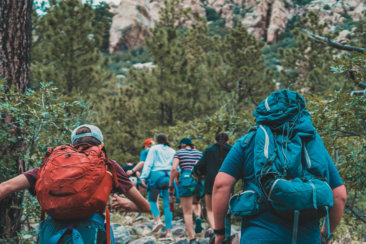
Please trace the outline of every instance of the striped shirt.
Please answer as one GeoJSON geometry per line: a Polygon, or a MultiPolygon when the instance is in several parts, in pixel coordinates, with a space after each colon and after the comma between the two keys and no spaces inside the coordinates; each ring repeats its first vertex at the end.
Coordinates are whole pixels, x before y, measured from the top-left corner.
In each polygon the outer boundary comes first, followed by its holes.
{"type": "Polygon", "coordinates": [[[182,150],[178,150],[173,157],[179,159],[179,165],[182,171],[183,170],[192,170],[192,169],[196,163],[202,156],[202,152],[198,150],[194,149],[180,149],[182,150]]]}

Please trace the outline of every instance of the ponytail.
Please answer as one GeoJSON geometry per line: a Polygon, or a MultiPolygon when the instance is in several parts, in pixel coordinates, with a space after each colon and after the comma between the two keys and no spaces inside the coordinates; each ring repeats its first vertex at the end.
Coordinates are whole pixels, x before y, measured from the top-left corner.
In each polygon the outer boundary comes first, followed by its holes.
{"type": "Polygon", "coordinates": [[[215,139],[219,144],[219,165],[221,166],[225,157],[224,152],[225,147],[229,138],[227,134],[224,132],[218,132],[216,135],[215,139]]]}

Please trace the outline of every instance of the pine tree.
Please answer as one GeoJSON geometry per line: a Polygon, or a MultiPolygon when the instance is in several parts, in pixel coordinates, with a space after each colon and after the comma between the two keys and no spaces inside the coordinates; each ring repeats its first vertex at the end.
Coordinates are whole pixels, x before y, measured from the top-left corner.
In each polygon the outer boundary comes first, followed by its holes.
{"type": "Polygon", "coordinates": [[[262,41],[257,40],[254,36],[250,35],[245,27],[239,23],[236,27],[231,30],[229,34],[225,38],[221,49],[226,70],[226,78],[220,82],[220,88],[231,94],[232,100],[231,102],[240,106],[251,104],[256,105],[265,97],[274,90],[273,74],[265,66],[261,51],[261,49],[264,45],[262,41]]]}
{"type": "Polygon", "coordinates": [[[111,73],[105,71],[105,65],[100,51],[105,31],[103,27],[104,22],[98,23],[95,22],[95,12],[91,5],[78,0],[72,0],[58,1],[54,0],[50,2],[50,7],[44,16],[40,16],[34,31],[35,35],[35,40],[33,44],[31,75],[33,86],[36,86],[39,81],[47,82],[52,81],[60,88],[63,93],[76,93],[87,94],[93,91],[98,91],[104,84],[104,82],[111,79],[111,73]]]}
{"type": "Polygon", "coordinates": [[[317,15],[313,12],[309,12],[308,15],[296,24],[297,27],[293,31],[296,42],[296,47],[287,49],[279,49],[280,54],[282,69],[279,80],[281,87],[294,90],[298,90],[304,89],[311,93],[323,94],[326,89],[332,90],[342,88],[345,84],[344,79],[341,77],[333,75],[330,70],[334,58],[339,51],[335,49],[330,48],[323,44],[312,40],[310,38],[303,30],[304,28],[315,34],[321,35],[330,38],[334,37],[336,33],[324,35],[323,31],[328,27],[325,23],[321,24],[317,15]]]}
{"type": "Polygon", "coordinates": [[[206,51],[209,49],[207,44],[212,43],[207,34],[207,27],[204,21],[199,15],[181,7],[181,0],[174,0],[172,1],[165,1],[165,6],[161,11],[159,21],[153,30],[152,38],[147,42],[147,50],[152,55],[154,63],[157,66],[150,71],[131,71],[129,78],[135,85],[137,89],[143,91],[144,95],[140,101],[141,110],[147,111],[147,115],[151,121],[154,121],[153,125],[158,125],[162,126],[175,124],[177,120],[187,121],[206,112],[213,111],[216,101],[211,93],[212,87],[211,79],[207,69],[207,60],[206,51]]]}

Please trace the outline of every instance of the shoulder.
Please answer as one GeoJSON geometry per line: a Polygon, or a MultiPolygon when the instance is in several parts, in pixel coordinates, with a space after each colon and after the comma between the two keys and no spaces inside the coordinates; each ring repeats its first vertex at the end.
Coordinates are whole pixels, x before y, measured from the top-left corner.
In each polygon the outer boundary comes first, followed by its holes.
{"type": "Polygon", "coordinates": [[[198,154],[202,154],[203,153],[199,150],[195,149],[193,149],[193,152],[198,154]]]}
{"type": "Polygon", "coordinates": [[[207,147],[205,151],[212,151],[217,150],[217,148],[216,144],[214,144],[212,145],[208,147],[207,147]]]}
{"type": "Polygon", "coordinates": [[[175,156],[179,156],[183,153],[185,152],[183,150],[185,149],[181,149],[175,152],[175,156]]]}

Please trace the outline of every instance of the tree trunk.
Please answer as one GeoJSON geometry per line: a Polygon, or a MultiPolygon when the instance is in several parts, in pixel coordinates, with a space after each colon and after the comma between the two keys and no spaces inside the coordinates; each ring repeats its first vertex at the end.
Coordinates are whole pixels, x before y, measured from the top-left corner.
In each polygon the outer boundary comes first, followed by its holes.
{"type": "MultiPolygon", "coordinates": [[[[21,91],[24,92],[28,85],[29,81],[29,71],[28,73],[31,39],[31,26],[32,0],[0,0],[0,77],[6,81],[7,87],[6,91],[12,86],[21,91]]],[[[0,238],[8,239],[13,238],[16,240],[17,233],[20,229],[20,219],[22,212],[21,203],[22,205],[22,194],[14,194],[0,201],[0,238]]],[[[0,114],[9,128],[9,136],[18,139],[8,147],[2,147],[0,153],[1,162],[2,160],[5,166],[5,158],[11,158],[13,167],[10,170],[16,174],[20,174],[24,172],[25,168],[25,164],[21,157],[24,150],[23,143],[19,136],[21,135],[19,126],[13,118],[11,114],[3,114],[0,110],[0,114]]],[[[11,175],[6,176],[11,178],[11,175]]]]}

